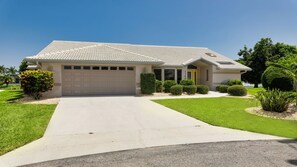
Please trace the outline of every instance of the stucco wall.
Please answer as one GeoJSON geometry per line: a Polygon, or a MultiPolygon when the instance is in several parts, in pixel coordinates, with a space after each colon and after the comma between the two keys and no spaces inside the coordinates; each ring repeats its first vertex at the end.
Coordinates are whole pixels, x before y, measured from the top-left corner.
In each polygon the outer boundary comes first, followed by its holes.
{"type": "Polygon", "coordinates": [[[240,70],[221,70],[214,68],[213,71],[213,81],[212,86],[214,90],[215,88],[215,87],[223,82],[227,82],[229,80],[241,80],[241,75],[240,70]]]}
{"type": "Polygon", "coordinates": [[[54,85],[53,90],[50,91],[45,93],[44,94],[45,97],[58,97],[62,96],[62,66],[65,65],[77,65],[96,66],[131,66],[135,67],[135,84],[136,94],[140,93],[140,74],[143,72],[152,72],[152,68],[151,65],[142,65],[122,64],[103,64],[105,65],[99,64],[82,64],[58,63],[42,63],[41,68],[43,70],[53,71],[54,73],[54,85]]]}

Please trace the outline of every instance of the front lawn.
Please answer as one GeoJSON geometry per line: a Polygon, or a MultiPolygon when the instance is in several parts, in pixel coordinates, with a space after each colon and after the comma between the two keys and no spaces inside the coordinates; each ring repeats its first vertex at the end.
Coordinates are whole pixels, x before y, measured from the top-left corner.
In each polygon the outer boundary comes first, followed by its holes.
{"type": "Polygon", "coordinates": [[[255,132],[285,137],[297,139],[297,121],[281,120],[263,117],[258,116],[250,114],[243,110],[250,107],[258,106],[259,105],[257,101],[253,99],[233,98],[229,98],[223,97],[221,98],[207,98],[185,99],[177,99],[155,100],[154,101],[169,108],[173,109],[182,113],[188,115],[197,119],[213,125],[255,132]]]}
{"type": "Polygon", "coordinates": [[[21,90],[20,85],[11,85],[5,86],[7,85],[2,85],[1,87],[0,85],[0,90],[20,90],[20,88],[21,90]]]}
{"type": "Polygon", "coordinates": [[[253,95],[255,96],[259,91],[263,91],[266,89],[262,88],[247,88],[248,94],[253,95]]]}
{"type": "Polygon", "coordinates": [[[22,91],[4,91],[0,93],[0,155],[1,155],[18,147],[22,146],[43,136],[44,132],[53,113],[56,105],[35,104],[20,104],[11,102],[14,100],[22,97],[23,93],[22,91]]]}

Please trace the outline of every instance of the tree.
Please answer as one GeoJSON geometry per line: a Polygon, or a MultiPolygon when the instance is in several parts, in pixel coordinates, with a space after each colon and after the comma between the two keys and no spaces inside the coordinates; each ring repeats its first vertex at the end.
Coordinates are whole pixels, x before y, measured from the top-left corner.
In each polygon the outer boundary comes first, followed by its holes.
{"type": "MultiPolygon", "coordinates": [[[[269,62],[267,63],[269,66],[273,66],[281,69],[285,71],[286,73],[294,78],[296,94],[297,92],[297,52],[296,55],[292,55],[287,57],[282,58],[276,63],[269,62]]],[[[296,97],[296,105],[297,103],[297,95],[296,97]]]]}
{"type": "Polygon", "coordinates": [[[7,73],[10,75],[15,75],[17,73],[17,69],[14,67],[11,67],[7,68],[7,73]]]}
{"type": "Polygon", "coordinates": [[[267,66],[266,62],[276,62],[280,59],[291,55],[297,54],[297,48],[294,46],[288,45],[283,43],[279,43],[273,44],[272,40],[269,38],[262,38],[261,40],[257,42],[253,48],[249,48],[245,46],[238,53],[241,59],[237,60],[237,61],[251,68],[253,70],[247,72],[242,75],[242,80],[253,84],[255,88],[258,87],[258,84],[261,83],[261,78],[264,71],[266,70],[267,66]]]}
{"type": "Polygon", "coordinates": [[[15,68],[16,67],[11,67],[7,68],[3,65],[1,65],[0,68],[0,81],[6,84],[7,87],[9,83],[14,81],[14,77],[13,79],[12,75],[15,75],[17,71],[15,68]]]}
{"type": "Polygon", "coordinates": [[[25,61],[23,60],[20,65],[19,68],[19,73],[21,73],[27,70],[28,64],[27,66],[27,61],[25,61]]]}

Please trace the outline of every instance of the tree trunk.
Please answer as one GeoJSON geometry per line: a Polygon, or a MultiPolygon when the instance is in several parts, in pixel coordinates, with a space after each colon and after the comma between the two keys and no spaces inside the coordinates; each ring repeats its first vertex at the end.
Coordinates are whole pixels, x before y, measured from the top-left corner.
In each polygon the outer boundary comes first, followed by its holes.
{"type": "Polygon", "coordinates": [[[254,83],[254,88],[258,88],[258,83],[254,83]]]}
{"type": "Polygon", "coordinates": [[[7,88],[9,83],[8,82],[5,83],[6,85],[7,88]]]}

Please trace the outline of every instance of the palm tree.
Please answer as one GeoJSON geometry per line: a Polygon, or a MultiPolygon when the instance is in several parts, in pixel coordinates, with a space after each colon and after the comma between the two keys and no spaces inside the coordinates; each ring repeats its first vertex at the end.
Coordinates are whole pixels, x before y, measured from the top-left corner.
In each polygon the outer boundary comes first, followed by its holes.
{"type": "Polygon", "coordinates": [[[11,67],[7,68],[7,73],[10,75],[15,75],[17,71],[18,70],[14,67],[11,67]]]}
{"type": "Polygon", "coordinates": [[[4,75],[6,70],[5,66],[3,65],[1,65],[0,68],[0,75],[4,75]]]}

